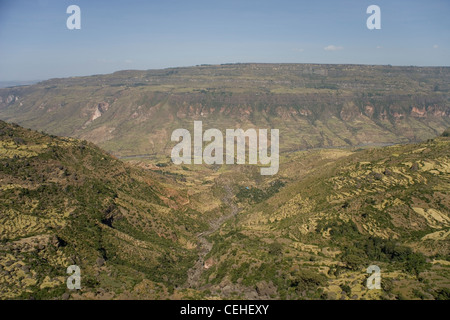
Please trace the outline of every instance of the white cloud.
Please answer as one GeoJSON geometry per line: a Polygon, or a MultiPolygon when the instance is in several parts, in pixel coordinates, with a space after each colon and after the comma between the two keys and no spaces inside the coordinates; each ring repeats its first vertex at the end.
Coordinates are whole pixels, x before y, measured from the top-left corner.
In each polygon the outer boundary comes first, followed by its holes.
{"type": "Polygon", "coordinates": [[[133,60],[129,59],[125,59],[127,60],[123,61],[127,64],[129,64],[133,63],[133,60]]]}
{"type": "Polygon", "coordinates": [[[330,45],[326,47],[323,49],[326,51],[338,51],[343,49],[343,47],[341,46],[330,45]]]}
{"type": "Polygon", "coordinates": [[[434,45],[433,46],[434,49],[436,49],[440,47],[436,44],[434,45]]]}
{"type": "Polygon", "coordinates": [[[304,49],[302,48],[294,48],[293,51],[300,52],[304,52],[304,49]]]}
{"type": "Polygon", "coordinates": [[[376,49],[382,49],[384,47],[380,46],[377,46],[376,49]]]}

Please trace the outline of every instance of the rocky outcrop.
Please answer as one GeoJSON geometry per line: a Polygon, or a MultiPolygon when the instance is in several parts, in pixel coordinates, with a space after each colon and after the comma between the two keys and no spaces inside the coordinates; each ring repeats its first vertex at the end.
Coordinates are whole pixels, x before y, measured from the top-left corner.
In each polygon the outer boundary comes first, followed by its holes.
{"type": "Polygon", "coordinates": [[[421,108],[413,107],[411,111],[411,115],[415,117],[426,117],[427,113],[426,109],[425,108],[421,108]]]}
{"type": "Polygon", "coordinates": [[[90,121],[93,121],[102,116],[104,112],[106,112],[109,108],[109,103],[105,102],[100,102],[95,109],[95,110],[92,116],[91,117],[90,121]]]}

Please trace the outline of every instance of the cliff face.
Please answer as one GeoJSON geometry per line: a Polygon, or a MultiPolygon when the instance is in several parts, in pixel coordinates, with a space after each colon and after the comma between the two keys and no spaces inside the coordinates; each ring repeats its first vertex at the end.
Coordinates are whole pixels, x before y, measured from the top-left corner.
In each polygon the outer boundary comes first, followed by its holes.
{"type": "Polygon", "coordinates": [[[77,137],[93,141],[116,155],[125,156],[143,154],[170,155],[170,135],[173,129],[183,127],[191,130],[193,120],[203,120],[206,127],[222,129],[239,127],[246,128],[280,128],[282,150],[295,150],[304,148],[372,144],[383,144],[422,140],[434,137],[450,125],[450,68],[427,68],[343,65],[263,64],[240,64],[235,65],[207,66],[144,71],[123,71],[108,75],[50,80],[30,86],[0,89],[0,118],[54,134],[77,137]]]}

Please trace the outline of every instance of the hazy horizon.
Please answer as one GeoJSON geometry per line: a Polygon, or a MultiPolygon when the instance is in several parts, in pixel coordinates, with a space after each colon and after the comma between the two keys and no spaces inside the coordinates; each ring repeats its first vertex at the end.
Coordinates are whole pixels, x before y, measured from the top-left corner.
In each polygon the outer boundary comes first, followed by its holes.
{"type": "Polygon", "coordinates": [[[212,2],[199,0],[187,2],[175,0],[161,2],[136,0],[130,2],[112,1],[103,4],[80,0],[42,0],[33,2],[19,1],[1,1],[0,9],[0,81],[29,81],[112,73],[121,70],[144,70],[207,64],[246,63],[293,63],[416,66],[450,66],[450,20],[447,15],[450,10],[450,2],[443,0],[413,2],[402,0],[393,2],[385,0],[369,1],[344,0],[339,2],[328,0],[318,2],[281,0],[212,2]],[[381,30],[369,30],[366,25],[368,5],[377,4],[381,10],[381,30]],[[81,30],[69,30],[65,24],[70,15],[66,13],[67,7],[74,4],[81,8],[81,30]]]}

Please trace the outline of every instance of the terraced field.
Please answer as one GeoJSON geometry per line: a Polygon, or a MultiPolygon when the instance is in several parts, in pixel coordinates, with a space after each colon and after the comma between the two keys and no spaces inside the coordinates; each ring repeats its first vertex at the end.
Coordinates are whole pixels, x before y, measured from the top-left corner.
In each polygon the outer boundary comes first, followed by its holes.
{"type": "Polygon", "coordinates": [[[417,143],[381,147],[325,148],[281,153],[280,172],[273,176],[261,176],[257,166],[245,165],[176,165],[144,158],[119,160],[86,141],[44,134],[0,121],[0,298],[5,299],[191,299],[246,298],[251,299],[450,299],[450,135],[448,130],[441,136],[417,143]],[[70,290],[66,288],[67,266],[77,264],[82,270],[82,290],[70,290]],[[369,290],[366,284],[370,264],[381,268],[381,289],[369,290]]]}

